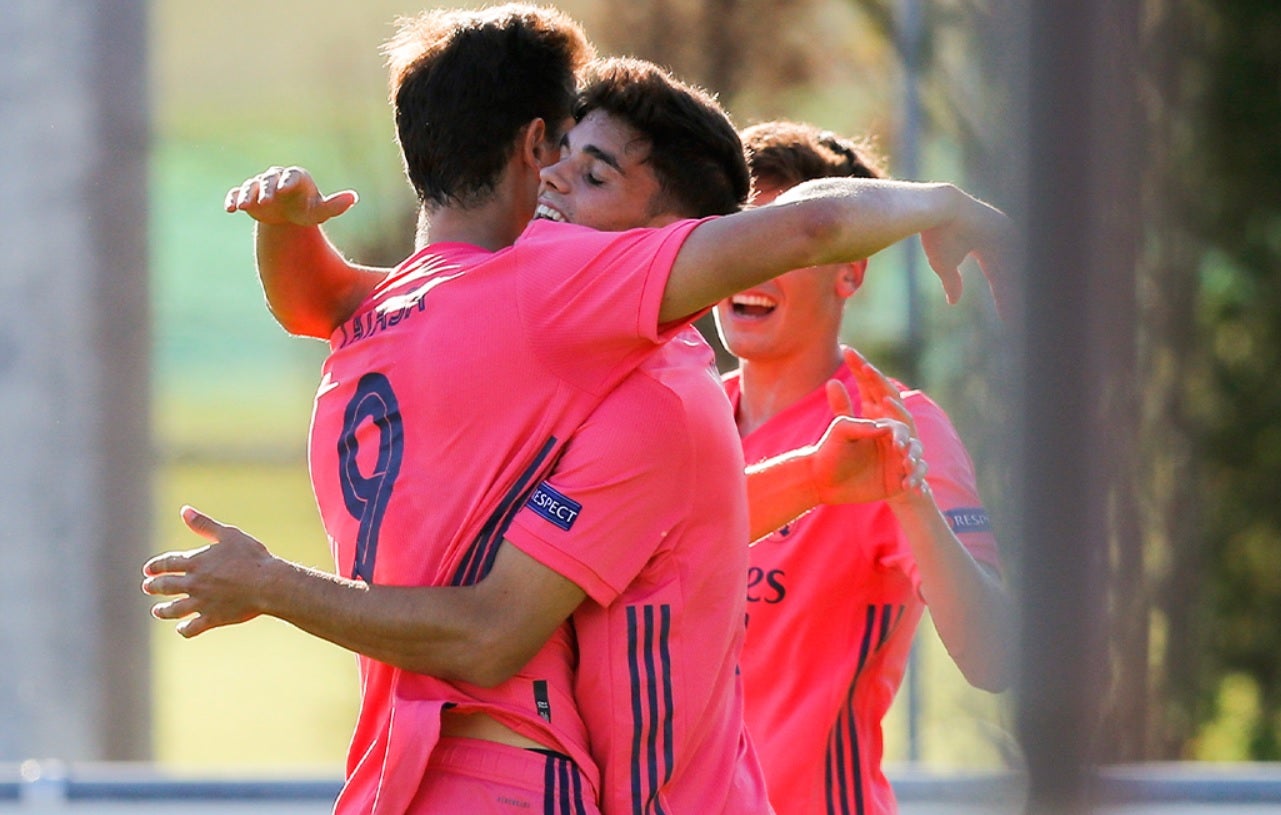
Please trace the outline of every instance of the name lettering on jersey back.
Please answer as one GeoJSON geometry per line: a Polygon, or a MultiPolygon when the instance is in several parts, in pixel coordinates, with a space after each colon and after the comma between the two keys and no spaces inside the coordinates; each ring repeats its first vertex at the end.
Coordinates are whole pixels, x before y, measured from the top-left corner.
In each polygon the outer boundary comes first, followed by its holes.
{"type": "Polygon", "coordinates": [[[544,482],[539,485],[529,499],[526,505],[542,517],[563,530],[569,531],[582,509],[582,505],[565,496],[544,482]]]}
{"type": "MultiPolygon", "coordinates": [[[[339,327],[342,334],[338,347],[343,348],[357,341],[368,338],[398,325],[413,316],[425,310],[427,294],[438,285],[460,276],[461,272],[455,274],[436,276],[410,292],[387,297],[372,308],[357,314],[339,327]]],[[[423,273],[431,271],[416,268],[415,272],[401,275],[396,283],[403,284],[407,278],[421,277],[423,273]]]]}
{"type": "Polygon", "coordinates": [[[983,507],[961,508],[946,511],[944,514],[952,531],[957,534],[983,532],[991,532],[990,520],[988,514],[983,507]]]}

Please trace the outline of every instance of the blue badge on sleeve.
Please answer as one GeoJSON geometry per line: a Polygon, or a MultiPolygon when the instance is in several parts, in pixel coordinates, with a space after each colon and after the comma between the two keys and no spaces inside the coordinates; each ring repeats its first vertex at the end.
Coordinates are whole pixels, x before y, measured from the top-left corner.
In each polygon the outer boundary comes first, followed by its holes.
{"type": "Polygon", "coordinates": [[[944,514],[952,531],[957,534],[976,532],[991,532],[991,526],[987,511],[981,507],[961,508],[946,511],[944,514]]]}
{"type": "Polygon", "coordinates": [[[565,496],[545,483],[540,483],[526,504],[542,517],[558,527],[566,531],[570,530],[582,508],[580,504],[565,496]]]}

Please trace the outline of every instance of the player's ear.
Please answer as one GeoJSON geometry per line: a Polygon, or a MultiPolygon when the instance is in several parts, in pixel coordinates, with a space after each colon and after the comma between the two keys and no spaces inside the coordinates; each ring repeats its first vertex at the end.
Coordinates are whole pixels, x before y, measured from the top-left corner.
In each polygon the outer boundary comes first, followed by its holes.
{"type": "Polygon", "coordinates": [[[868,261],[864,259],[856,262],[841,264],[836,281],[838,295],[843,298],[847,298],[851,296],[861,287],[868,261]]]}
{"type": "Polygon", "coordinates": [[[553,135],[549,130],[545,121],[541,118],[534,118],[527,126],[523,134],[521,148],[524,159],[538,169],[554,164],[558,159],[560,145],[554,142],[553,135]]]}

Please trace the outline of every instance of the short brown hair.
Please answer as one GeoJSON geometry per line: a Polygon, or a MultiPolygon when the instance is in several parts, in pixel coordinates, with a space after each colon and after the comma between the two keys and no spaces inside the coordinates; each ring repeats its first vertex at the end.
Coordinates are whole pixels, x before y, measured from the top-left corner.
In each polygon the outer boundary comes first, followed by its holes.
{"type": "Polygon", "coordinates": [[[405,171],[423,206],[450,204],[469,207],[485,202],[492,193],[524,127],[537,118],[546,122],[554,138],[572,112],[581,71],[595,54],[578,23],[557,10],[515,3],[478,10],[433,10],[398,20],[396,34],[382,47],[389,66],[391,95],[405,171]]]}
{"type": "Polygon", "coordinates": [[[687,217],[722,215],[737,211],[745,204],[750,192],[750,180],[742,143],[728,115],[710,93],[680,81],[654,63],[628,58],[610,58],[594,64],[574,112],[576,122],[597,109],[631,126],[650,143],[648,160],[661,187],[659,206],[687,217]]]}
{"type": "Polygon", "coordinates": [[[807,124],[784,120],[756,124],[747,128],[741,133],[752,175],[758,186],[762,183],[790,187],[808,180],[831,177],[881,178],[885,176],[877,156],[867,141],[857,142],[807,124]]]}

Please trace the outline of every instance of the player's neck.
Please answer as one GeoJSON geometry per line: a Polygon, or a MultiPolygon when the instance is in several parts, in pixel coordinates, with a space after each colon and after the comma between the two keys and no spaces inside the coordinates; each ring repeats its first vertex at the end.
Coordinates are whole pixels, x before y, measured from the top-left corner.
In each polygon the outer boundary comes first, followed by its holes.
{"type": "Polygon", "coordinates": [[[481,209],[464,209],[453,207],[441,207],[424,216],[420,221],[417,239],[417,248],[421,248],[428,243],[463,243],[477,246],[492,252],[497,251],[512,244],[520,231],[514,233],[508,224],[510,220],[484,213],[481,209]]]}
{"type": "Polygon", "coordinates": [[[493,252],[511,245],[527,226],[533,215],[536,191],[536,175],[532,188],[526,174],[516,173],[510,165],[489,198],[481,204],[469,207],[447,205],[421,211],[416,239],[417,249],[429,243],[467,243],[493,252]]]}
{"type": "Polygon", "coordinates": [[[740,435],[746,436],[777,415],[825,385],[826,381],[836,374],[842,362],[839,345],[833,344],[831,348],[822,351],[814,349],[801,354],[769,358],[740,360],[740,394],[737,419],[740,435]]]}

